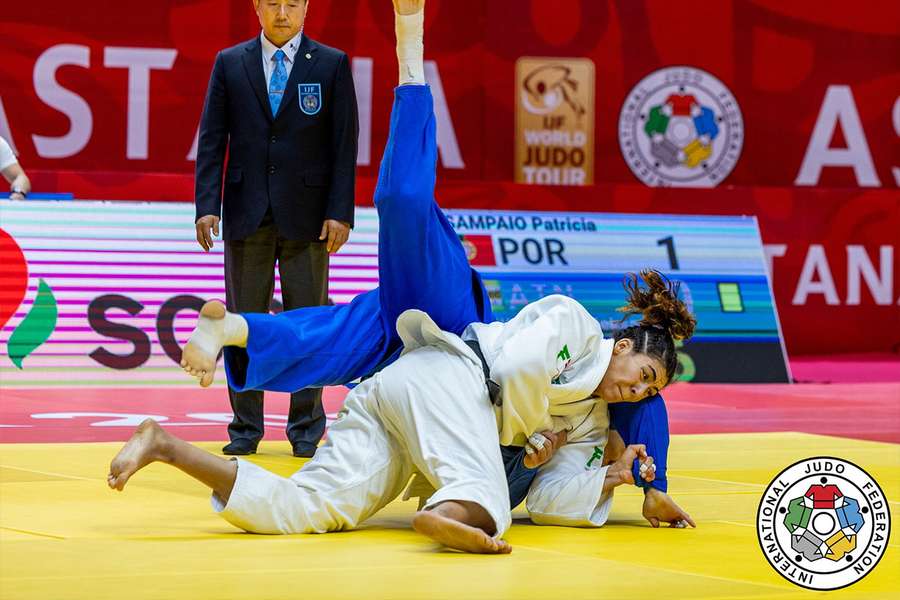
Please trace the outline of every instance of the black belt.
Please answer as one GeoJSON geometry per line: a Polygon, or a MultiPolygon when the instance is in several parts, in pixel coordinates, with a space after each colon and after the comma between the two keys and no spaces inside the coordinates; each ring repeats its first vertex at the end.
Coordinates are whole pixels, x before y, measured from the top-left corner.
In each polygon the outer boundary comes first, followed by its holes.
{"type": "Polygon", "coordinates": [[[493,405],[502,406],[501,389],[497,383],[490,379],[490,369],[485,359],[479,344],[476,340],[465,340],[466,345],[469,346],[479,359],[482,366],[489,399],[493,405]]]}

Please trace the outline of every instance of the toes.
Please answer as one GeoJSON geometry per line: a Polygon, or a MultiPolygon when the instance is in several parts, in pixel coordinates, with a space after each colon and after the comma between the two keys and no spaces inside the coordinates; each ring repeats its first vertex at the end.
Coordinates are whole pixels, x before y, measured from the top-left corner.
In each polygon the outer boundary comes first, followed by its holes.
{"type": "Polygon", "coordinates": [[[507,554],[511,552],[511,546],[505,541],[501,539],[496,539],[485,534],[486,547],[490,553],[501,554],[507,554]]]}
{"type": "Polygon", "coordinates": [[[203,387],[208,387],[212,384],[214,376],[214,372],[202,372],[202,376],[200,380],[200,385],[203,387]]]}

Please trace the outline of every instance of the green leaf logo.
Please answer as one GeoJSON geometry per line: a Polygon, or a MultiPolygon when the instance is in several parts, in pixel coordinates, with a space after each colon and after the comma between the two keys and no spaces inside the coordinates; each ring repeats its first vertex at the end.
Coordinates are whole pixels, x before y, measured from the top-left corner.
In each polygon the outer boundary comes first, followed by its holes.
{"type": "Polygon", "coordinates": [[[8,341],[8,355],[17,368],[22,369],[22,361],[49,338],[56,326],[58,315],[57,303],[50,287],[44,280],[40,279],[38,292],[33,305],[28,314],[14,331],[8,341]]]}

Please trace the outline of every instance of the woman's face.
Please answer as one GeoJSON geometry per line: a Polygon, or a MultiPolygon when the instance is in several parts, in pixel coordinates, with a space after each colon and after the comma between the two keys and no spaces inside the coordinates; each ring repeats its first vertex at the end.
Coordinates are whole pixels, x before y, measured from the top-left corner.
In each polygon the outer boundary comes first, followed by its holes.
{"type": "Polygon", "coordinates": [[[635,351],[633,342],[629,339],[621,339],[615,343],[610,363],[594,394],[604,399],[607,403],[628,402],[636,402],[654,395],[668,383],[664,367],[660,361],[647,355],[635,351]]]}

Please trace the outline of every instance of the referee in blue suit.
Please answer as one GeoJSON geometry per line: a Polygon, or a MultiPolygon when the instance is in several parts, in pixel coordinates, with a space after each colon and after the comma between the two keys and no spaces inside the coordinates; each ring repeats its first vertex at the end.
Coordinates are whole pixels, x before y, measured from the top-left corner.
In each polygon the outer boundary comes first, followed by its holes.
{"type": "MultiPolygon", "coordinates": [[[[219,232],[220,217],[225,248],[226,306],[233,312],[267,312],[274,294],[274,267],[278,266],[285,310],[327,303],[328,256],[343,245],[353,224],[355,172],[358,136],[358,111],[348,55],[317,42],[302,34],[308,0],[253,0],[263,30],[259,36],[216,54],[200,125],[195,180],[196,230],[198,243],[208,252],[219,232]]],[[[311,457],[324,431],[325,419],[319,388],[292,393],[286,431],[295,456],[311,457]]],[[[237,391],[228,387],[234,418],[228,429],[231,442],[222,449],[225,454],[242,455],[254,453],[264,431],[262,391],[237,391]]]]}

